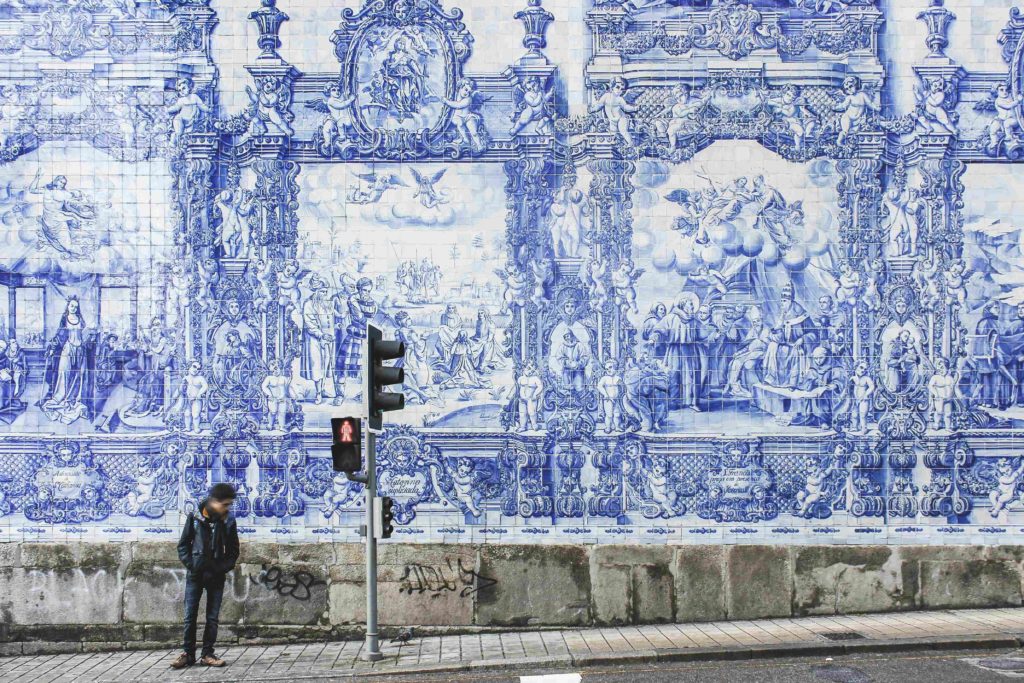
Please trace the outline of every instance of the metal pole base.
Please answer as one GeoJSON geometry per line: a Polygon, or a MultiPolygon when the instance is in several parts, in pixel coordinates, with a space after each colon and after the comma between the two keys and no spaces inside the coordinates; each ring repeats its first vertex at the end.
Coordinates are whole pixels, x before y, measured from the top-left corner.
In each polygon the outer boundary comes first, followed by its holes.
{"type": "Polygon", "coordinates": [[[381,661],[384,657],[381,652],[366,652],[360,657],[364,661],[372,662],[381,661]]]}

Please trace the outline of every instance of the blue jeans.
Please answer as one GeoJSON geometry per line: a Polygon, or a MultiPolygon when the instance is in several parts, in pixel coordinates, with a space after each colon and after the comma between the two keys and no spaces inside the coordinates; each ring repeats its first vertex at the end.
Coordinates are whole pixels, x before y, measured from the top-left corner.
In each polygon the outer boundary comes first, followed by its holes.
{"type": "Polygon", "coordinates": [[[185,581],[185,601],[183,650],[191,659],[195,659],[197,621],[200,599],[205,589],[207,595],[206,610],[206,617],[201,656],[213,655],[219,623],[219,616],[224,590],[224,577],[204,582],[201,577],[193,577],[190,572],[185,581]]]}

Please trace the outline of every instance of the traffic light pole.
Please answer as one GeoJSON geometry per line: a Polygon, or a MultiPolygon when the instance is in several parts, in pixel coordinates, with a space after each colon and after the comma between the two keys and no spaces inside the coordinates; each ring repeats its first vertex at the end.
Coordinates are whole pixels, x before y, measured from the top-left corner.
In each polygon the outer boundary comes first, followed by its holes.
{"type": "MultiPolygon", "coordinates": [[[[363,659],[367,661],[379,661],[384,657],[380,651],[378,627],[377,594],[377,544],[373,501],[377,493],[376,470],[376,430],[371,428],[366,430],[366,446],[365,459],[366,467],[365,500],[366,521],[365,530],[367,621],[363,659]]],[[[370,383],[374,365],[371,328],[368,324],[364,354],[364,372],[367,385],[363,393],[363,410],[367,417],[367,426],[370,427],[370,418],[372,400],[370,383]]]]}
{"type": "Polygon", "coordinates": [[[363,659],[369,661],[380,661],[383,657],[380,648],[378,628],[377,597],[377,538],[375,501],[377,496],[376,465],[376,435],[382,428],[382,413],[388,411],[401,410],[404,406],[404,394],[384,391],[388,387],[401,384],[404,379],[404,369],[382,365],[386,361],[398,360],[404,357],[405,347],[401,341],[384,340],[382,330],[367,322],[364,361],[365,384],[364,395],[364,412],[367,421],[365,462],[366,560],[367,627],[363,659]]]}
{"type": "Polygon", "coordinates": [[[366,473],[365,496],[366,520],[366,566],[367,626],[363,659],[367,661],[378,661],[384,658],[380,650],[378,627],[377,598],[377,544],[373,504],[376,493],[376,431],[371,429],[366,433],[366,473]]]}

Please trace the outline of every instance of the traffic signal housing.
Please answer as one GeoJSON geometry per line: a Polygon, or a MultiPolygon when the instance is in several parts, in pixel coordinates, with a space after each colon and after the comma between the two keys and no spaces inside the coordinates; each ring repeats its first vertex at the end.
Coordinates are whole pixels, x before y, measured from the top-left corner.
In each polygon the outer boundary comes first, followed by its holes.
{"type": "Polygon", "coordinates": [[[353,417],[331,418],[332,440],[332,445],[331,449],[333,470],[339,472],[354,473],[362,470],[362,451],[361,444],[362,436],[361,419],[353,417]]]}
{"type": "Polygon", "coordinates": [[[382,430],[383,413],[404,409],[404,394],[396,391],[384,391],[388,387],[404,383],[404,370],[399,367],[384,366],[385,361],[404,359],[405,347],[403,342],[392,340],[384,340],[382,330],[372,325],[368,325],[367,346],[367,383],[366,390],[369,428],[373,430],[382,430]]]}
{"type": "Polygon", "coordinates": [[[393,523],[394,517],[394,500],[387,496],[374,498],[375,530],[375,537],[382,539],[386,539],[391,537],[394,531],[394,527],[393,523]]]}

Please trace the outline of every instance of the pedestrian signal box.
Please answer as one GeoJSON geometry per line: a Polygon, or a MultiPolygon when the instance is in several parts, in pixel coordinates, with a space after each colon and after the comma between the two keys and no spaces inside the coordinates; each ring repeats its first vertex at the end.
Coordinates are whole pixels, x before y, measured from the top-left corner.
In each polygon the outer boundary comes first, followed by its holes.
{"type": "Polygon", "coordinates": [[[361,419],[353,417],[331,418],[332,438],[333,443],[331,448],[333,469],[338,472],[354,473],[362,470],[361,427],[361,419]]]}

